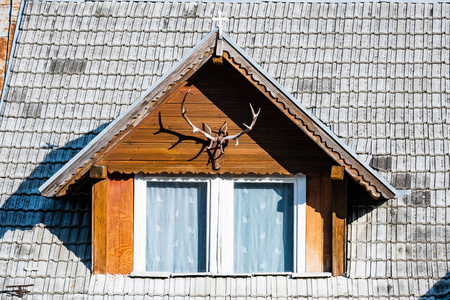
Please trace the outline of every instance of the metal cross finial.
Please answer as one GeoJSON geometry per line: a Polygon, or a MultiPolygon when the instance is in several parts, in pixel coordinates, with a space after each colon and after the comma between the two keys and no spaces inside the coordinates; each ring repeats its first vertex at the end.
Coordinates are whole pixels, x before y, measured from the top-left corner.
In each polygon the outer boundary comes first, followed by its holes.
{"type": "Polygon", "coordinates": [[[18,290],[12,291],[10,292],[17,292],[17,294],[16,294],[19,298],[23,298],[24,294],[28,294],[31,292],[27,290],[25,290],[26,287],[30,287],[35,285],[33,284],[25,284],[23,285],[16,285],[6,286],[6,288],[18,288],[18,290]]]}
{"type": "Polygon", "coordinates": [[[222,17],[222,13],[220,10],[218,13],[218,17],[213,17],[212,20],[217,22],[218,23],[217,26],[219,30],[219,38],[222,38],[222,21],[225,21],[229,19],[227,17],[222,17]]]}

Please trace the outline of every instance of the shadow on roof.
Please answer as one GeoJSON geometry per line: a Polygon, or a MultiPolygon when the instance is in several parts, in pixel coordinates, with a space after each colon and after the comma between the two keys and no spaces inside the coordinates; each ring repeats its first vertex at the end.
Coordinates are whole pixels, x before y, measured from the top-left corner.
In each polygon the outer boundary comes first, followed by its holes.
{"type": "Polygon", "coordinates": [[[437,300],[450,299],[450,272],[447,272],[447,274],[434,284],[428,292],[419,299],[421,300],[426,300],[430,299],[437,300]]]}
{"type": "MultiPolygon", "coordinates": [[[[21,183],[17,189],[4,203],[0,208],[0,235],[2,251],[6,251],[11,259],[5,272],[11,276],[6,284],[16,284],[33,283],[34,278],[50,276],[63,278],[72,277],[89,277],[91,273],[91,187],[87,179],[76,185],[76,190],[66,196],[59,198],[46,198],[41,196],[37,189],[40,184],[49,177],[76,152],[83,147],[109,124],[104,124],[98,128],[50,152],[26,179],[21,183]]],[[[70,287],[75,293],[77,288],[85,289],[85,285],[78,281],[70,287]]]]}

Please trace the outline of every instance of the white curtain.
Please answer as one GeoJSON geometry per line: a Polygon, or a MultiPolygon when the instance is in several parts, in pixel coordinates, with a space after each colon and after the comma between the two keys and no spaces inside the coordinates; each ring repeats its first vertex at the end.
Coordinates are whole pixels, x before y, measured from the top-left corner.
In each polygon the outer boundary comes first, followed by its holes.
{"type": "Polygon", "coordinates": [[[155,271],[181,273],[206,272],[206,248],[207,186],[205,182],[147,182],[147,219],[146,230],[147,234],[146,271],[155,271]]]}
{"type": "Polygon", "coordinates": [[[293,272],[293,183],[235,183],[234,188],[234,269],[235,273],[281,272],[293,272]]]}

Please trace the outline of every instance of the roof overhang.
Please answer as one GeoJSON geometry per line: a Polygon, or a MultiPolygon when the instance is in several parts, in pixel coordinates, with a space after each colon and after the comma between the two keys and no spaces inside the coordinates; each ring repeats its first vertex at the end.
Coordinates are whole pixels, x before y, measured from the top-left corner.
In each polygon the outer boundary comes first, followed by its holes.
{"type": "Polygon", "coordinates": [[[117,144],[132,128],[136,126],[161,103],[173,91],[177,89],[211,58],[215,55],[215,51],[219,48],[225,59],[232,61],[238,70],[250,80],[257,83],[261,91],[267,94],[283,108],[293,121],[339,165],[344,167],[347,174],[362,186],[373,198],[377,199],[381,197],[387,199],[400,197],[406,194],[406,191],[399,191],[394,188],[378,174],[346,145],[324,124],[302,105],[238,46],[228,35],[224,34],[220,37],[217,29],[211,32],[165,75],[146,91],[124,112],[112,122],[75,156],[38,189],[46,197],[65,195],[68,187],[84,176],[97,161],[99,152],[106,152],[117,144]]]}

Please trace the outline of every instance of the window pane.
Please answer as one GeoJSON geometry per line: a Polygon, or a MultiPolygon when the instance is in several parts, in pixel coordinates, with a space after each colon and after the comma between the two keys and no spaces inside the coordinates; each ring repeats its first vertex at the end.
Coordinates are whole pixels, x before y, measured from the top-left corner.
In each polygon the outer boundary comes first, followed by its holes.
{"type": "Polygon", "coordinates": [[[288,272],[293,271],[293,184],[289,183],[235,183],[234,188],[234,230],[235,234],[234,245],[234,269],[236,273],[270,272],[288,272]]]}
{"type": "Polygon", "coordinates": [[[147,182],[147,231],[146,271],[181,272],[206,272],[206,227],[207,205],[206,201],[207,191],[207,185],[203,182],[190,183],[186,182],[177,183],[171,182],[147,182]]]}

